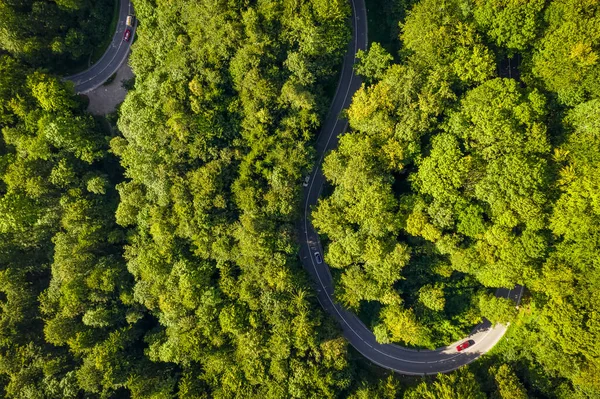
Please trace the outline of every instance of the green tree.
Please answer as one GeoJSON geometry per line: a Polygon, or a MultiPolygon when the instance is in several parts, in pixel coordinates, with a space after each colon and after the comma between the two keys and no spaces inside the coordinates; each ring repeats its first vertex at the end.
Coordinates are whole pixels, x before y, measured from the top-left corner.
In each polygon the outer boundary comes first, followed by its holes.
{"type": "Polygon", "coordinates": [[[461,81],[467,84],[481,83],[495,75],[495,62],[493,54],[484,43],[480,33],[478,33],[470,13],[460,0],[421,0],[412,7],[402,27],[401,39],[407,49],[415,53],[410,60],[434,69],[443,68],[452,72],[461,81]]]}
{"type": "Polygon", "coordinates": [[[374,330],[377,340],[382,343],[387,343],[391,341],[398,342],[402,342],[409,345],[430,346],[430,334],[426,327],[421,324],[416,318],[412,309],[405,310],[397,306],[388,306],[382,309],[380,316],[382,323],[375,326],[374,330]]]}
{"type": "Polygon", "coordinates": [[[359,61],[355,68],[356,68],[357,73],[366,78],[368,83],[378,80],[384,77],[386,71],[393,60],[393,56],[388,53],[379,43],[376,42],[372,44],[367,52],[359,50],[356,56],[359,61]]]}
{"type": "Polygon", "coordinates": [[[443,311],[445,304],[445,299],[443,290],[440,286],[424,285],[419,291],[419,301],[426,307],[432,310],[437,311],[443,311]]]}
{"type": "Polygon", "coordinates": [[[537,91],[526,92],[518,88],[514,81],[506,79],[494,79],[468,92],[461,102],[461,110],[450,117],[448,132],[433,137],[431,153],[420,162],[420,167],[414,179],[414,185],[417,190],[433,199],[426,207],[427,214],[423,213],[423,202],[416,200],[412,213],[407,222],[408,231],[438,243],[439,250],[450,254],[453,265],[457,270],[476,274],[484,285],[493,286],[512,285],[524,276],[532,276],[535,269],[539,268],[547,247],[542,231],[546,222],[548,175],[546,157],[550,150],[543,121],[545,101],[537,91]],[[460,236],[443,237],[439,229],[447,229],[464,235],[472,245],[466,249],[455,242],[460,236]],[[431,222],[433,227],[423,228],[431,222]]]}
{"type": "Polygon", "coordinates": [[[497,388],[497,397],[501,399],[527,399],[528,397],[527,392],[523,385],[519,379],[508,365],[504,364],[490,370],[490,372],[494,377],[497,388]]]}
{"type": "Polygon", "coordinates": [[[399,382],[391,375],[384,379],[382,377],[377,383],[369,384],[363,382],[361,386],[352,393],[349,397],[351,399],[395,399],[399,396],[401,388],[399,382]]]}
{"type": "MultiPolygon", "coordinates": [[[[216,398],[269,396],[276,397],[332,397],[349,384],[345,343],[317,310],[296,256],[295,223],[299,213],[300,193],[298,184],[309,168],[312,152],[309,144],[329,104],[325,86],[333,80],[349,36],[347,20],[350,10],[345,1],[285,1],[251,3],[211,1],[157,5],[150,1],[137,2],[136,11],[141,24],[131,63],[136,75],[136,87],[121,106],[118,126],[124,137],[112,138],[111,147],[121,160],[127,180],[117,186],[121,199],[116,215],[118,223],[131,229],[125,257],[134,281],[133,300],[159,320],[155,329],[147,334],[148,358],[159,365],[168,362],[186,370],[201,369],[198,383],[187,377],[179,385],[189,393],[192,388],[216,398]]],[[[137,379],[131,391],[138,392],[140,383],[137,379]]]]}
{"type": "Polygon", "coordinates": [[[476,22],[487,35],[495,41],[497,45],[504,47],[511,52],[523,51],[534,44],[537,37],[542,29],[542,25],[543,11],[547,2],[544,0],[536,0],[524,2],[517,0],[504,1],[496,0],[479,0],[475,2],[474,17],[476,22]]]}
{"type": "Polygon", "coordinates": [[[111,34],[108,30],[112,13],[113,3],[107,0],[93,2],[81,0],[63,0],[55,2],[40,2],[31,0],[3,2],[0,7],[0,48],[14,57],[34,67],[49,67],[55,71],[63,73],[65,67],[70,67],[87,59],[97,44],[104,41],[107,35],[111,34]]]}
{"type": "Polygon", "coordinates": [[[597,98],[600,94],[600,75],[598,66],[600,46],[600,34],[597,26],[600,19],[600,7],[595,1],[554,0],[549,5],[544,15],[547,27],[539,42],[539,50],[533,54],[532,64],[532,70],[535,75],[541,78],[549,90],[556,92],[563,103],[570,105],[574,105],[590,98],[597,98]]]}
{"type": "Polygon", "coordinates": [[[438,375],[435,381],[429,383],[425,381],[420,383],[417,387],[408,389],[404,395],[404,399],[452,399],[456,398],[473,399],[482,399],[486,397],[474,376],[471,372],[464,368],[447,375],[443,374],[438,375]]]}
{"type": "Polygon", "coordinates": [[[487,295],[480,295],[478,304],[481,314],[486,318],[494,325],[500,323],[505,324],[514,320],[517,314],[517,310],[514,303],[511,299],[503,298],[499,298],[493,295],[489,294],[487,295]]]}

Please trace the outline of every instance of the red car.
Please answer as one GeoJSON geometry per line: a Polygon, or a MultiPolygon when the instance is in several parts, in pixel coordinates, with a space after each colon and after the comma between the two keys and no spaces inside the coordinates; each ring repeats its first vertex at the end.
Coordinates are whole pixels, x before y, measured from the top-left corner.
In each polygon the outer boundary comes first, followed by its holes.
{"type": "Polygon", "coordinates": [[[471,346],[471,341],[466,341],[460,344],[456,347],[457,351],[459,351],[459,352],[471,346]]]}
{"type": "Polygon", "coordinates": [[[131,34],[131,30],[128,28],[127,28],[124,33],[124,35],[123,40],[128,42],[130,40],[131,34]]]}

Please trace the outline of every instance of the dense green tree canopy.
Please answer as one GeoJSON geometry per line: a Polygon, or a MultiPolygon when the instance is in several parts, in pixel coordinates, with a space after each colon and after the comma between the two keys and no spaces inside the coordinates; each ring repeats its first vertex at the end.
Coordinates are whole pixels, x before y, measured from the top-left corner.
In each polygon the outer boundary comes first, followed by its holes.
{"type": "Polygon", "coordinates": [[[299,182],[311,163],[310,142],[327,107],[326,83],[334,81],[336,67],[344,51],[348,35],[346,2],[316,1],[243,2],[208,1],[155,4],[145,0],[135,5],[142,24],[131,61],[136,77],[136,85],[122,106],[119,127],[123,134],[110,142],[125,169],[126,180],[117,186],[121,201],[116,213],[118,224],[132,228],[125,254],[128,270],[134,276],[133,300],[145,308],[159,321],[157,327],[146,336],[149,357],[153,362],[176,364],[188,374],[185,384],[197,384],[212,397],[330,397],[350,383],[345,344],[320,313],[297,259],[294,237],[299,201],[299,182]]]}
{"type": "Polygon", "coordinates": [[[473,374],[469,372],[460,371],[449,375],[440,375],[436,381],[430,383],[422,382],[416,387],[408,390],[404,396],[405,399],[451,399],[455,398],[476,399],[482,399],[487,396],[482,392],[480,387],[473,374]]]}
{"type": "Polygon", "coordinates": [[[541,32],[542,27],[543,11],[547,1],[545,0],[530,0],[526,1],[514,0],[475,0],[474,17],[477,23],[496,44],[505,48],[509,53],[513,52],[526,50],[530,47],[541,32]]]}
{"type": "Polygon", "coordinates": [[[587,99],[600,97],[600,54],[600,4],[594,0],[577,1],[573,0],[555,0],[550,3],[544,15],[547,28],[537,44],[537,49],[533,55],[533,72],[543,80],[549,90],[555,91],[563,102],[570,105],[574,105],[587,99]]]}
{"type": "MultiPolygon", "coordinates": [[[[381,341],[428,347],[451,342],[484,316],[493,323],[512,323],[509,340],[498,352],[496,360],[512,364],[490,370],[484,390],[495,397],[524,397],[529,389],[536,395],[552,397],[596,397],[600,391],[596,374],[599,369],[597,348],[598,276],[598,165],[600,160],[596,48],[598,2],[547,1],[425,0],[416,2],[401,25],[401,40],[404,46],[399,64],[377,44],[361,56],[357,71],[366,78],[348,110],[351,131],[341,138],[339,147],[326,157],[323,172],[333,187],[313,212],[313,223],[327,240],[325,259],[335,270],[337,298],[357,311],[381,341]],[[512,301],[493,297],[495,287],[511,287],[518,282],[531,290],[520,313],[512,301]],[[407,259],[390,270],[373,264],[373,241],[378,242],[379,253],[390,254],[402,247],[407,259]]],[[[459,393],[445,388],[441,379],[434,385],[424,385],[405,394],[409,397],[456,397],[459,393]]],[[[376,384],[357,391],[381,395],[383,391],[376,384]]]]}
{"type": "Polygon", "coordinates": [[[312,213],[313,223],[322,235],[338,301],[358,313],[380,341],[431,348],[462,339],[481,319],[511,325],[505,337],[489,355],[452,374],[408,380],[382,372],[349,349],[338,328],[322,311],[298,259],[297,230],[302,179],[314,165],[314,138],[328,108],[349,36],[350,4],[347,0],[185,1],[134,0],[140,25],[130,60],[136,79],[119,111],[110,117],[116,126],[86,113],[71,84],[48,72],[62,73],[84,61],[107,35],[112,2],[65,0],[52,2],[0,0],[0,396],[11,398],[418,398],[597,398],[600,394],[600,308],[600,175],[599,4],[597,0],[421,0],[367,1],[373,15],[386,14],[373,35],[389,40],[358,54],[356,71],[365,78],[346,113],[351,128],[325,160],[323,171],[331,186],[312,213]],[[528,289],[521,305],[493,296],[497,287],[511,287],[518,282],[528,289]]]}
{"type": "Polygon", "coordinates": [[[19,0],[15,1],[8,0],[0,2],[0,49],[33,66],[40,67],[49,67],[58,72],[64,72],[64,68],[86,61],[99,43],[104,41],[105,37],[113,33],[108,31],[113,11],[114,2],[109,0],[70,0],[48,1],[19,0]]]}
{"type": "MultiPolygon", "coordinates": [[[[2,246],[2,292],[9,301],[3,302],[0,370],[5,395],[16,397],[112,397],[127,390],[132,397],[289,397],[332,397],[350,384],[345,342],[319,310],[295,255],[294,226],[299,198],[298,182],[309,167],[311,152],[309,144],[328,105],[327,84],[332,83],[349,34],[346,18],[350,9],[345,2],[287,2],[248,4],[206,1],[200,3],[158,4],[143,1],[135,4],[143,27],[131,61],[136,73],[136,87],[121,108],[119,127],[125,135],[112,138],[112,153],[119,155],[124,171],[116,170],[100,125],[86,113],[70,87],[55,77],[25,67],[13,57],[0,58],[0,121],[3,132],[0,198],[2,246]]],[[[42,48],[26,53],[14,48],[15,56],[35,65],[44,53],[42,48]]],[[[6,19],[7,27],[18,29],[16,22],[6,19]]]]}
{"type": "Polygon", "coordinates": [[[1,56],[0,63],[3,78],[0,88],[2,140],[1,150],[0,243],[0,291],[7,300],[3,302],[1,315],[0,371],[6,378],[4,394],[10,397],[77,397],[81,391],[109,395],[147,367],[140,343],[144,328],[139,326],[145,312],[132,302],[132,279],[121,256],[125,233],[115,225],[116,192],[114,188],[114,171],[100,166],[110,161],[107,151],[108,143],[99,124],[82,110],[83,106],[73,94],[72,89],[57,78],[28,68],[9,56],[1,56]]]}

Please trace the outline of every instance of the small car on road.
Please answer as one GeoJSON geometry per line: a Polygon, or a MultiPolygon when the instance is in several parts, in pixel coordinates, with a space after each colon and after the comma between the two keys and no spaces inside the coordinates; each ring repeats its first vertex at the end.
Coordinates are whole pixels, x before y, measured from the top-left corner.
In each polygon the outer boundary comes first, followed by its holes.
{"type": "Polygon", "coordinates": [[[314,255],[315,258],[317,262],[317,264],[321,264],[323,261],[321,254],[319,252],[315,252],[314,255]]]}
{"type": "Polygon", "coordinates": [[[131,36],[131,29],[127,28],[124,33],[123,40],[127,42],[130,40],[131,36]]]}
{"type": "Polygon", "coordinates": [[[459,351],[459,352],[471,346],[471,341],[466,341],[460,344],[456,347],[457,351],[459,351]]]}
{"type": "Polygon", "coordinates": [[[308,175],[304,178],[303,185],[305,187],[307,187],[309,184],[310,179],[310,175],[308,175]]]}

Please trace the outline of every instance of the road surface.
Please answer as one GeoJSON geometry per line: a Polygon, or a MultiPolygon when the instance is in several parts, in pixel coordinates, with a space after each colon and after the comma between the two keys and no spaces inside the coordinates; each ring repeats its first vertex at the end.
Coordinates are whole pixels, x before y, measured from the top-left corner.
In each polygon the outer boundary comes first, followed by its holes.
{"type": "Polygon", "coordinates": [[[132,33],[129,41],[127,42],[122,39],[126,28],[126,19],[129,14],[133,12],[133,7],[129,0],[119,0],[119,18],[115,32],[111,43],[99,61],[86,70],[77,74],[65,77],[65,79],[74,82],[76,92],[82,94],[86,93],[99,87],[111,76],[116,72],[128,56],[131,44],[133,41],[135,33],[135,25],[132,29],[132,33]]]}
{"type": "MultiPolygon", "coordinates": [[[[423,375],[449,372],[469,363],[488,351],[499,341],[506,331],[506,326],[500,325],[493,327],[486,321],[475,327],[470,335],[461,341],[472,340],[475,344],[459,353],[455,350],[457,343],[434,350],[416,350],[404,348],[398,345],[377,343],[373,334],[360,320],[355,314],[348,311],[334,301],[334,289],[329,267],[324,261],[319,262],[314,256],[315,252],[324,253],[317,234],[310,221],[310,208],[317,203],[325,181],[321,169],[321,164],[326,153],[338,146],[338,136],[346,131],[349,123],[339,117],[342,110],[348,107],[354,93],[361,86],[361,81],[354,73],[355,54],[359,49],[366,50],[368,41],[366,7],[363,0],[351,0],[353,12],[353,36],[344,59],[339,83],[326,120],[318,137],[316,145],[318,161],[310,177],[308,185],[304,191],[304,212],[300,238],[301,244],[300,255],[304,266],[316,283],[318,300],[326,311],[340,323],[345,337],[351,345],[370,361],[382,367],[407,375],[423,375]]],[[[498,289],[495,295],[510,298],[519,303],[524,287],[518,286],[512,289],[498,289]]]]}

